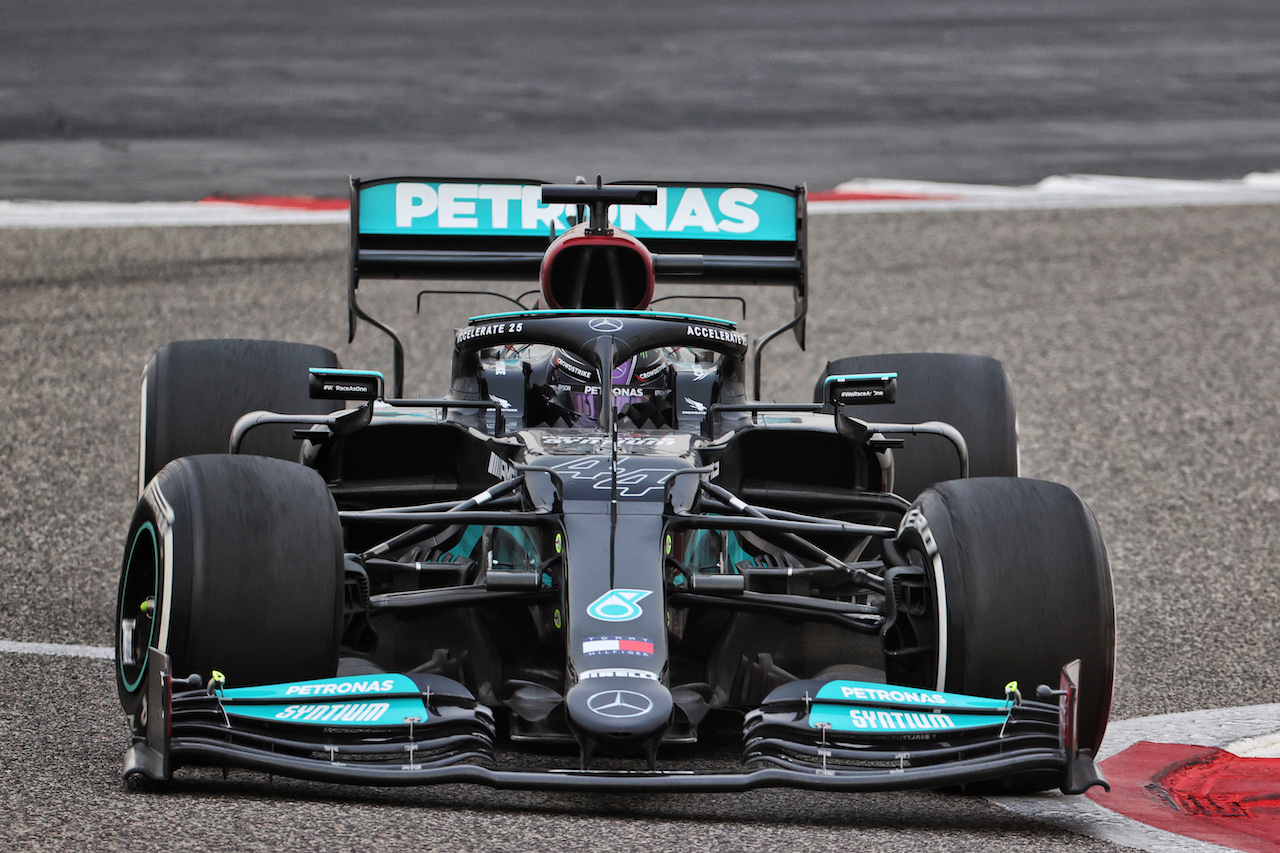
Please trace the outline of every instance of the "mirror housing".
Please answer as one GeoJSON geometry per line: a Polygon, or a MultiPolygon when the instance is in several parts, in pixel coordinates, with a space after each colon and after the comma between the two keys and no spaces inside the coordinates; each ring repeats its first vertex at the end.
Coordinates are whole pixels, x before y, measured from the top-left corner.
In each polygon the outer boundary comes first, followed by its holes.
{"type": "Polygon", "coordinates": [[[869,374],[848,374],[827,376],[823,384],[823,410],[827,412],[837,412],[844,406],[857,405],[890,404],[896,402],[897,384],[897,373],[871,373],[869,374]]]}
{"type": "Polygon", "coordinates": [[[383,375],[379,371],[359,370],[348,370],[333,368],[311,368],[309,372],[309,392],[311,399],[319,399],[370,402],[382,398],[385,381],[383,375]]]}

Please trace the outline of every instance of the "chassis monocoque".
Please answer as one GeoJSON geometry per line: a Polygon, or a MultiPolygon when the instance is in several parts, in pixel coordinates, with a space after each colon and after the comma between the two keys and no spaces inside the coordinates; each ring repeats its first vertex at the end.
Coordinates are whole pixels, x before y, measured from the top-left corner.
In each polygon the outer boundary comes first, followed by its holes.
{"type": "Polygon", "coordinates": [[[558,185],[398,178],[352,184],[350,322],[369,321],[393,340],[394,374],[342,369],[328,349],[270,341],[183,341],[159,349],[143,375],[139,502],[126,543],[118,597],[117,686],[134,735],[125,772],[165,781],[182,765],[241,767],[313,779],[386,785],[470,782],[498,787],[726,791],[770,785],[855,790],[961,786],[1078,792],[1103,781],[1092,760],[1107,726],[1114,660],[1114,609],[1106,550],[1088,507],[1066,487],[1018,477],[1013,395],[1000,363],[985,357],[922,353],[831,360],[810,401],[760,403],[760,347],[789,328],[803,347],[807,298],[804,190],[756,185],[558,185]],[[455,334],[451,387],[441,398],[405,399],[400,339],[357,304],[360,280],[380,277],[538,280],[537,305],[471,318],[455,334]],[[732,321],[649,309],[656,283],[767,283],[794,288],[796,318],[757,345],[750,391],[747,341],[732,321]]]}

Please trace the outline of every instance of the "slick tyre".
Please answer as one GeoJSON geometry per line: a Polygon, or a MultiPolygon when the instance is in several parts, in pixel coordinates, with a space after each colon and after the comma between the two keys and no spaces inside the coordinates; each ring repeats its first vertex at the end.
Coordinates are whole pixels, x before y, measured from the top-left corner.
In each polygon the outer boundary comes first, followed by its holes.
{"type": "MultiPolygon", "coordinates": [[[[947,691],[999,698],[1008,682],[1015,680],[1029,699],[1041,683],[1057,688],[1061,667],[1074,659],[1080,659],[1079,745],[1096,753],[1106,729],[1111,703],[1115,654],[1115,623],[1113,589],[1106,548],[1091,511],[1075,493],[1061,485],[1031,479],[991,478],[940,483],[924,491],[904,518],[896,544],[898,551],[932,574],[938,623],[936,677],[931,685],[947,691]]],[[[1006,781],[1005,790],[1037,790],[1056,786],[1060,779],[1021,777],[1006,781]]]]}
{"type": "Polygon", "coordinates": [[[214,668],[224,673],[230,687],[328,677],[336,672],[342,617],[342,534],[336,508],[324,482],[316,472],[299,464],[269,458],[225,455],[188,456],[171,462],[150,482],[136,509],[125,546],[116,610],[116,673],[120,700],[135,729],[141,730],[148,669],[154,662],[150,647],[169,655],[175,677],[197,673],[207,680],[214,668]]]}
{"type": "MultiPolygon", "coordinates": [[[[866,421],[905,423],[941,421],[956,427],[965,439],[969,454],[971,477],[1015,477],[1019,475],[1016,407],[1012,387],[1001,362],[990,357],[960,354],[908,353],[848,357],[829,362],[815,389],[815,399],[821,400],[823,382],[829,375],[889,372],[898,374],[897,402],[893,404],[846,407],[846,412],[866,421]]],[[[949,441],[937,435],[906,436],[904,448],[894,451],[894,491],[911,501],[932,483],[959,478],[961,472],[957,453],[949,441]]]]}
{"type": "MultiPolygon", "coordinates": [[[[328,349],[312,345],[264,340],[194,340],[174,342],[158,348],[144,369],[141,396],[139,493],[156,473],[171,460],[190,455],[227,452],[232,427],[241,415],[258,410],[297,414],[327,414],[336,409],[332,401],[309,399],[308,367],[339,367],[337,356],[328,349]]],[[[300,450],[291,426],[269,425],[250,431],[241,453],[297,461],[300,450]]]]}

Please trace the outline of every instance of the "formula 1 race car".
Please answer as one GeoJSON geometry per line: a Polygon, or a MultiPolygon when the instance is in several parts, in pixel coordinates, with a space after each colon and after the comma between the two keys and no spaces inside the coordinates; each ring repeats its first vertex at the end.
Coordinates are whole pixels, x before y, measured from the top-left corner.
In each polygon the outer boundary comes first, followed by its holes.
{"type": "Polygon", "coordinates": [[[803,348],[807,300],[806,191],[754,184],[640,185],[392,178],[351,184],[349,334],[366,321],[392,340],[392,373],[343,369],[329,349],[277,341],[189,340],[160,347],[143,372],[139,501],[126,542],[117,605],[117,690],[133,731],[124,774],[168,781],[179,766],[239,767],[309,779],[381,785],[469,782],[501,788],[726,791],[772,786],[841,790],[925,788],[1080,792],[1104,782],[1093,760],[1108,722],[1114,667],[1114,603],[1106,549],[1089,508],[1067,487],[1019,477],[1014,397],[1002,365],[989,357],[925,353],[834,358],[817,378],[811,400],[759,402],[762,348],[788,330],[803,348]],[[405,399],[402,340],[358,303],[361,282],[383,278],[538,282],[506,311],[470,317],[454,334],[450,388],[442,397],[405,399]],[[756,345],[748,389],[748,341],[731,320],[654,310],[656,284],[782,285],[795,294],[795,316],[756,345]]]}

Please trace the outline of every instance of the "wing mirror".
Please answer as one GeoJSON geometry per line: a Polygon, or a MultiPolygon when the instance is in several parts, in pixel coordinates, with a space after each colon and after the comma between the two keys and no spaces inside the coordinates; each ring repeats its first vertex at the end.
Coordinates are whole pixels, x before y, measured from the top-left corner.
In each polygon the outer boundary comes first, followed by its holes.
{"type": "Polygon", "coordinates": [[[312,399],[373,401],[382,398],[385,381],[383,376],[379,371],[347,370],[332,368],[311,368],[309,376],[309,394],[312,399]]]}
{"type": "Polygon", "coordinates": [[[841,407],[853,405],[889,404],[896,402],[897,384],[897,373],[874,373],[872,374],[849,374],[828,376],[823,383],[823,410],[829,412],[838,412],[841,407]]]}

